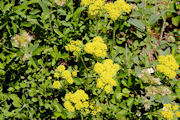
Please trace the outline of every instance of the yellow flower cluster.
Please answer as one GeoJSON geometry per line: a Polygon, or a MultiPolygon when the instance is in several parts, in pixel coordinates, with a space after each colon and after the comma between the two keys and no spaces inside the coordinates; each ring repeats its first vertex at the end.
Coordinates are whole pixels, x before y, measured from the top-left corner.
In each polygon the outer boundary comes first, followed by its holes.
{"type": "Polygon", "coordinates": [[[171,79],[175,78],[176,74],[175,69],[176,71],[179,67],[179,66],[176,62],[175,57],[174,59],[173,55],[168,55],[164,56],[160,56],[158,59],[158,61],[161,63],[157,65],[157,69],[158,71],[163,73],[171,79]]]}
{"type": "Polygon", "coordinates": [[[88,54],[92,54],[98,57],[106,57],[107,52],[106,54],[107,48],[106,43],[105,45],[103,39],[99,36],[98,36],[93,38],[93,42],[88,42],[90,43],[85,44],[84,48],[85,52],[90,53],[88,54]]]}
{"type": "Polygon", "coordinates": [[[89,107],[91,110],[91,114],[94,115],[95,115],[99,112],[101,112],[102,108],[101,106],[95,106],[95,102],[93,102],[95,101],[91,102],[89,107]]]}
{"type": "Polygon", "coordinates": [[[59,65],[57,68],[58,73],[59,72],[62,72],[66,69],[64,65],[59,65]]]}
{"type": "Polygon", "coordinates": [[[109,14],[111,19],[114,20],[115,20],[124,12],[129,13],[131,10],[131,8],[129,4],[128,4],[123,0],[118,0],[113,3],[112,2],[106,3],[105,2],[107,1],[103,0],[81,0],[81,5],[85,6],[85,7],[89,6],[88,13],[93,19],[97,14],[98,14],[100,10],[104,10],[109,14]]]}
{"type": "Polygon", "coordinates": [[[94,3],[95,0],[81,0],[81,5],[86,7],[93,3],[94,3]]]}
{"type": "Polygon", "coordinates": [[[131,10],[131,8],[129,4],[128,4],[123,0],[118,0],[114,2],[115,3],[110,2],[106,4],[105,3],[104,9],[110,16],[111,19],[115,21],[123,12],[129,13],[131,10]]]}
{"type": "Polygon", "coordinates": [[[64,70],[66,71],[63,71],[61,75],[63,76],[61,77],[65,79],[69,82],[67,83],[73,84],[74,81],[71,75],[71,72],[68,70],[64,70]]]}
{"type": "Polygon", "coordinates": [[[98,74],[99,74],[100,78],[97,79],[97,82],[96,87],[99,88],[103,89],[104,87],[104,89],[107,94],[111,92],[112,91],[112,87],[115,86],[117,86],[117,84],[115,80],[113,78],[116,74],[119,69],[119,65],[117,64],[113,64],[113,61],[110,59],[106,59],[103,64],[101,63],[96,63],[94,67],[94,71],[98,74]]]}
{"type": "Polygon", "coordinates": [[[73,94],[71,92],[66,94],[65,97],[66,102],[65,100],[64,105],[64,106],[68,111],[73,112],[75,111],[76,110],[74,109],[79,110],[83,108],[88,108],[89,106],[89,102],[87,100],[89,99],[88,95],[83,91],[85,90],[80,90],[82,89],[78,90],[73,94]]]}
{"type": "Polygon", "coordinates": [[[78,56],[78,54],[81,50],[81,48],[80,48],[82,44],[82,41],[78,40],[76,41],[72,40],[71,39],[70,44],[66,45],[65,48],[67,51],[72,52],[74,53],[72,54],[76,56],[77,54],[78,56]]]}
{"type": "Polygon", "coordinates": [[[69,82],[67,83],[73,84],[74,81],[72,77],[73,76],[77,76],[77,72],[75,71],[72,72],[72,76],[71,74],[71,73],[68,69],[67,71],[64,65],[60,65],[56,68],[58,69],[55,71],[58,71],[54,73],[54,77],[59,78],[59,73],[58,72],[62,73],[61,74],[61,77],[67,80],[69,82]]]}
{"type": "Polygon", "coordinates": [[[88,14],[89,14],[91,18],[92,16],[92,18],[96,16],[103,7],[105,3],[105,0],[96,0],[93,2],[94,3],[90,5],[88,10],[88,14]]]}
{"type": "Polygon", "coordinates": [[[176,115],[176,117],[180,117],[180,112],[176,110],[180,109],[178,108],[180,107],[176,104],[174,105],[168,104],[164,104],[163,107],[163,111],[161,111],[161,115],[165,118],[169,120],[173,120],[175,115],[176,115]],[[175,111],[175,114],[174,113],[175,111]]]}
{"type": "Polygon", "coordinates": [[[61,85],[59,81],[54,81],[53,86],[53,87],[57,89],[61,87],[61,85]]]}

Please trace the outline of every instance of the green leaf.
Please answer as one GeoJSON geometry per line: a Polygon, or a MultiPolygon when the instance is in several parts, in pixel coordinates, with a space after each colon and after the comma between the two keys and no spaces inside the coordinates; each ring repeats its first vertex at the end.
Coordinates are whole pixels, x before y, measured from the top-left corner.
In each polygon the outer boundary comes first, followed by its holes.
{"type": "Polygon", "coordinates": [[[61,38],[64,36],[62,32],[60,31],[58,30],[60,29],[54,29],[55,33],[56,33],[60,36],[58,37],[61,38]]]}
{"type": "Polygon", "coordinates": [[[148,23],[151,25],[155,24],[160,18],[160,17],[166,13],[166,10],[164,11],[160,14],[159,15],[155,14],[152,14],[150,18],[149,19],[148,23]]]}
{"type": "Polygon", "coordinates": [[[137,19],[133,19],[131,17],[128,21],[128,23],[136,27],[139,31],[144,32],[145,30],[145,24],[141,21],[137,19]]]}
{"type": "Polygon", "coordinates": [[[180,16],[175,16],[177,17],[172,17],[172,21],[173,25],[176,25],[174,26],[178,27],[180,20],[180,16]]]}
{"type": "Polygon", "coordinates": [[[129,106],[129,107],[133,105],[134,99],[135,98],[129,98],[127,101],[127,106],[129,106]]]}
{"type": "Polygon", "coordinates": [[[0,30],[9,22],[7,21],[4,23],[0,23],[0,30]]]}
{"type": "Polygon", "coordinates": [[[81,7],[77,8],[73,15],[73,19],[75,22],[79,22],[78,21],[80,17],[80,15],[83,10],[85,10],[85,7],[81,7]]]}
{"type": "Polygon", "coordinates": [[[56,109],[57,112],[62,112],[63,108],[60,104],[56,103],[54,105],[56,109]]]}

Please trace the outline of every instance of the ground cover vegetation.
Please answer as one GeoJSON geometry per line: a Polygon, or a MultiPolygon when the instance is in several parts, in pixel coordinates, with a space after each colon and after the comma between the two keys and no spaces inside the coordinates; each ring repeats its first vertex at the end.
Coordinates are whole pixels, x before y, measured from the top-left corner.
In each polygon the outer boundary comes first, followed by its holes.
{"type": "Polygon", "coordinates": [[[105,120],[140,120],[160,120],[164,119],[171,120],[177,120],[180,116],[179,102],[180,100],[180,81],[179,77],[180,73],[179,67],[180,59],[180,32],[179,28],[180,16],[180,4],[178,0],[1,0],[0,3],[0,99],[0,119],[46,119],[105,120]]]}

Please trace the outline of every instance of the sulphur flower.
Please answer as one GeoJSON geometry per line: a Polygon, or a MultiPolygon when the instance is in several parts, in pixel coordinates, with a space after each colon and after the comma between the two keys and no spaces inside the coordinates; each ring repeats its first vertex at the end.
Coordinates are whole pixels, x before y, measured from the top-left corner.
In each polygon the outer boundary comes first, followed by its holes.
{"type": "Polygon", "coordinates": [[[107,94],[109,94],[112,90],[112,86],[110,85],[106,85],[104,89],[107,94]]]}
{"type": "Polygon", "coordinates": [[[171,55],[167,55],[165,56],[163,55],[158,57],[159,64],[157,66],[157,70],[162,73],[163,73],[171,79],[175,78],[176,74],[176,72],[175,72],[179,67],[179,66],[176,61],[174,57],[172,56],[174,55],[169,54],[171,55]]]}
{"type": "Polygon", "coordinates": [[[83,101],[83,106],[86,108],[90,107],[89,106],[89,104],[86,100],[84,103],[83,101]]]}
{"type": "Polygon", "coordinates": [[[172,110],[174,111],[178,110],[179,106],[180,105],[174,104],[176,105],[172,106],[172,110]]]}
{"type": "Polygon", "coordinates": [[[59,73],[54,73],[54,77],[57,78],[59,78],[59,73]]]}
{"type": "Polygon", "coordinates": [[[74,81],[72,77],[68,78],[67,79],[67,80],[69,84],[73,84],[74,81]]]}
{"type": "Polygon", "coordinates": [[[97,111],[93,110],[92,113],[92,115],[96,115],[97,113],[97,111]]]}
{"type": "Polygon", "coordinates": [[[72,76],[76,77],[77,75],[77,71],[73,71],[72,74],[72,76]]]}
{"type": "Polygon", "coordinates": [[[64,106],[68,111],[73,112],[75,111],[75,109],[70,101],[65,101],[64,104],[64,106]]]}
{"type": "Polygon", "coordinates": [[[95,55],[97,57],[106,57],[107,53],[107,47],[103,40],[100,36],[97,36],[93,38],[93,42],[87,42],[89,43],[85,44],[84,49],[86,53],[95,55]]]}
{"type": "Polygon", "coordinates": [[[62,72],[66,69],[64,65],[59,65],[57,68],[58,72],[62,72]]]}
{"type": "Polygon", "coordinates": [[[180,117],[180,111],[178,111],[175,113],[177,117],[180,117]]]}
{"type": "Polygon", "coordinates": [[[54,81],[53,86],[53,87],[57,89],[61,87],[61,85],[59,81],[54,81]]]}
{"type": "Polygon", "coordinates": [[[85,109],[86,114],[88,114],[90,112],[89,109],[85,109]]]}

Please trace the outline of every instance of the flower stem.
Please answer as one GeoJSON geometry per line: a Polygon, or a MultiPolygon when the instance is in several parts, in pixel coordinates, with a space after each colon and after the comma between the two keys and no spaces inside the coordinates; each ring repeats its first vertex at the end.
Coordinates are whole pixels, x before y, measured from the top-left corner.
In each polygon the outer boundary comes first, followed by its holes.
{"type": "Polygon", "coordinates": [[[113,34],[113,39],[110,49],[111,53],[110,51],[112,59],[114,59],[113,53],[113,49],[115,41],[115,30],[116,32],[115,25],[115,21],[114,21],[113,34]]]}
{"type": "Polygon", "coordinates": [[[88,80],[88,69],[81,55],[80,58],[86,70],[87,78],[88,80]]]}

